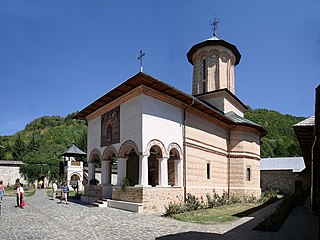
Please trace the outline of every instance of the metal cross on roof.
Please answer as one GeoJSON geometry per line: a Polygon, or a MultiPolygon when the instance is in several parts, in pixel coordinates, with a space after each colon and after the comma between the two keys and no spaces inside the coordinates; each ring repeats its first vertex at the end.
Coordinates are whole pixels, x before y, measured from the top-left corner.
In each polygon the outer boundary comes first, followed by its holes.
{"type": "Polygon", "coordinates": [[[220,21],[216,19],[216,17],[215,15],[213,21],[214,22],[210,21],[210,25],[212,26],[213,34],[213,36],[217,37],[216,36],[217,25],[219,22],[220,21]]]}
{"type": "Polygon", "coordinates": [[[142,50],[140,50],[139,57],[136,59],[140,60],[140,72],[143,72],[142,61],[143,56],[145,56],[145,52],[144,54],[142,50]]]}

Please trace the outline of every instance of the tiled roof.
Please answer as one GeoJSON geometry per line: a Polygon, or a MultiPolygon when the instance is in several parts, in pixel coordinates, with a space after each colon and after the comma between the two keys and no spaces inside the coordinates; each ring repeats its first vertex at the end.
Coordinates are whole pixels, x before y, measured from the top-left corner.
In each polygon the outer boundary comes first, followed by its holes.
{"type": "Polygon", "coordinates": [[[305,165],[303,157],[284,157],[282,158],[262,158],[260,161],[260,170],[292,170],[292,172],[300,172],[304,170],[305,169],[305,165]]]}
{"type": "Polygon", "coordinates": [[[315,117],[313,116],[310,117],[294,125],[294,127],[299,126],[314,126],[315,122],[315,117]]]}

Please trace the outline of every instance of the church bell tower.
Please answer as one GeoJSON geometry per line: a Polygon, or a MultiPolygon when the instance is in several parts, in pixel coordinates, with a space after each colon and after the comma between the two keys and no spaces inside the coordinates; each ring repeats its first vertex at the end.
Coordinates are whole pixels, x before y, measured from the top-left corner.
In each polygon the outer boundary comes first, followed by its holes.
{"type": "Polygon", "coordinates": [[[193,46],[187,54],[188,61],[193,65],[193,75],[192,94],[196,95],[223,89],[228,89],[231,93],[235,94],[234,71],[234,67],[240,62],[241,55],[236,46],[216,37],[216,26],[218,22],[214,19],[213,25],[214,29],[213,36],[210,38],[193,46]]]}

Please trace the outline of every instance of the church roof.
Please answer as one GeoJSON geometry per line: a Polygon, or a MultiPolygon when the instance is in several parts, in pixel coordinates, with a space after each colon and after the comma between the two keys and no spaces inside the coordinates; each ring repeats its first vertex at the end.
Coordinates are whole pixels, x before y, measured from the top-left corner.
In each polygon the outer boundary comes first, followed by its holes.
{"type": "Polygon", "coordinates": [[[74,157],[79,156],[86,155],[86,153],[82,151],[73,144],[71,147],[61,154],[59,155],[62,156],[67,156],[74,157]]]}
{"type": "Polygon", "coordinates": [[[262,158],[260,161],[260,170],[292,170],[292,172],[300,172],[304,170],[305,169],[305,165],[303,157],[283,157],[281,158],[262,158]]]}
{"type": "Polygon", "coordinates": [[[231,50],[235,56],[236,57],[235,64],[236,65],[240,62],[241,56],[241,55],[236,46],[228,42],[218,38],[214,36],[206,40],[195,45],[191,48],[187,54],[188,61],[192,64],[193,64],[193,59],[192,59],[195,52],[199,49],[203,47],[217,45],[223,46],[231,50]]]}
{"type": "Polygon", "coordinates": [[[82,110],[74,118],[84,119],[88,116],[107,104],[111,103],[111,102],[127,93],[136,88],[140,86],[145,86],[149,87],[158,92],[173,98],[183,103],[187,106],[192,105],[192,108],[196,109],[229,125],[235,125],[235,124],[248,126],[252,127],[256,129],[260,132],[262,136],[265,136],[267,132],[264,128],[259,125],[255,124],[248,120],[246,121],[243,119],[241,122],[237,117],[237,121],[229,115],[225,115],[223,112],[209,104],[168,84],[154,78],[144,73],[140,72],[104,95],[82,110]]]}

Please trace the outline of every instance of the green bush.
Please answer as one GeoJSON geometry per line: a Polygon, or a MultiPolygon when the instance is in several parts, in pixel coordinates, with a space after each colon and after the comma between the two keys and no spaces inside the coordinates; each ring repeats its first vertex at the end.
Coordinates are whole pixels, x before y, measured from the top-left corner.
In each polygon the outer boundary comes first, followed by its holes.
{"type": "Polygon", "coordinates": [[[185,204],[187,212],[188,211],[192,211],[197,210],[201,208],[201,203],[199,199],[200,198],[198,198],[193,195],[189,193],[187,195],[185,204]]]}
{"type": "Polygon", "coordinates": [[[185,203],[183,202],[178,203],[172,202],[174,203],[170,202],[169,202],[168,206],[165,206],[165,212],[164,216],[171,216],[175,214],[182,213],[186,211],[185,203]]]}
{"type": "Polygon", "coordinates": [[[260,199],[258,199],[252,195],[245,195],[241,196],[235,195],[230,195],[224,190],[222,195],[217,194],[215,190],[211,193],[206,193],[206,203],[203,198],[204,197],[200,197],[200,199],[189,193],[187,194],[185,202],[181,201],[177,203],[175,201],[174,203],[170,202],[165,208],[165,212],[164,216],[171,216],[175,214],[182,213],[188,211],[193,211],[201,209],[217,207],[230,204],[243,203],[256,203],[260,202],[264,203],[272,199],[277,199],[277,191],[271,191],[264,193],[260,199]]]}

